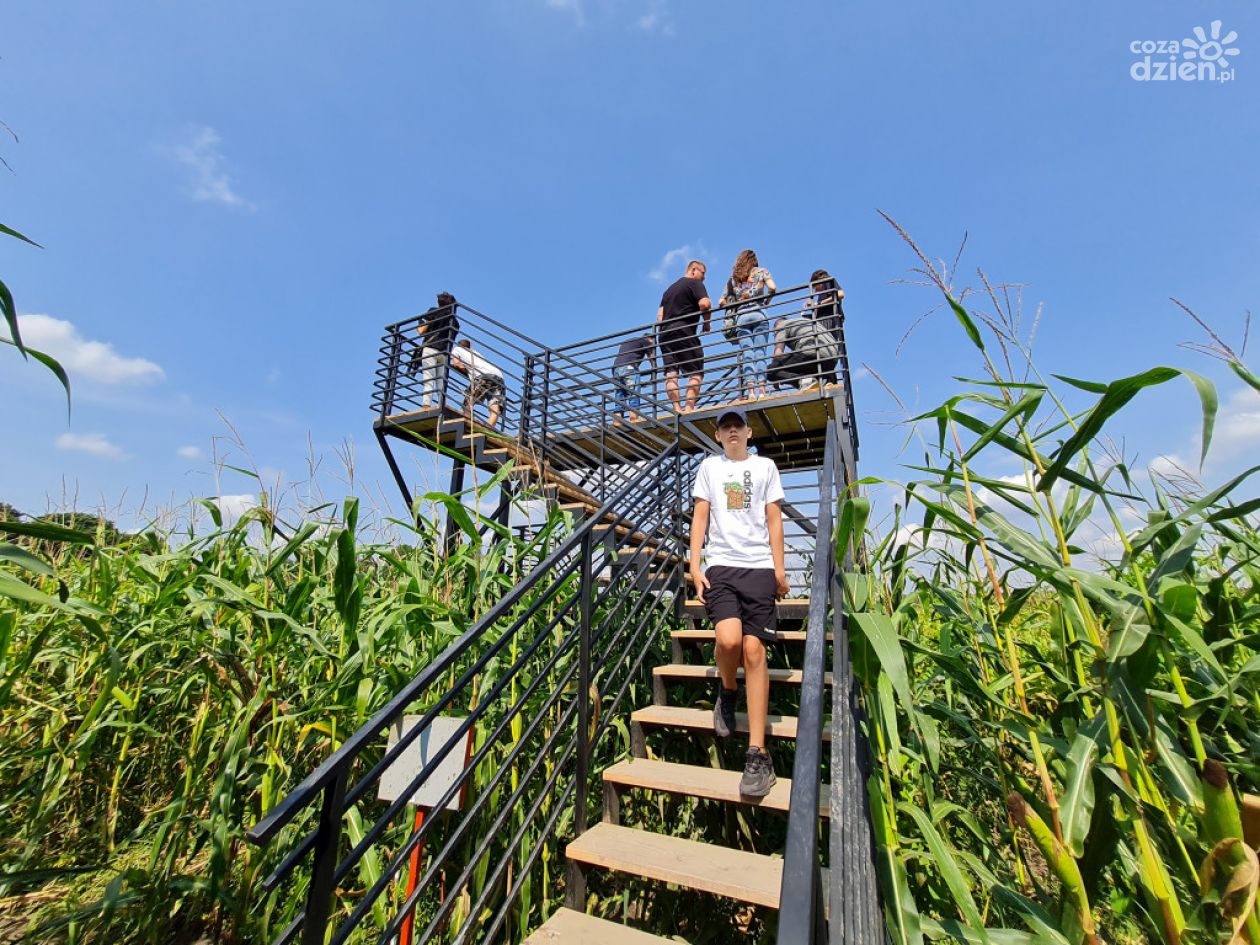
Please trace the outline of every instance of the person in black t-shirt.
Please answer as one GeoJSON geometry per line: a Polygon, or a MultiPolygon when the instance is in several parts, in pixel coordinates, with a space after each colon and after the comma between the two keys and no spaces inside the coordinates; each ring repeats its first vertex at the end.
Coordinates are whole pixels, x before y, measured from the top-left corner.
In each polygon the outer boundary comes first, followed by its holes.
{"type": "Polygon", "coordinates": [[[710,331],[712,305],[703,281],[707,271],[705,264],[697,259],[688,263],[684,276],[671,285],[663,294],[657,316],[659,342],[665,373],[665,388],[671,403],[677,412],[695,410],[703,374],[703,350],[696,331],[703,316],[705,334],[710,331]],[[679,375],[685,378],[685,405],[680,405],[679,375]]]}
{"type": "MultiPolygon", "coordinates": [[[[457,302],[454,296],[446,291],[437,294],[437,305],[429,309],[422,315],[418,326],[419,350],[421,373],[421,407],[428,407],[436,403],[441,396],[449,362],[449,353],[459,332],[460,325],[456,313],[457,302]]],[[[414,370],[415,355],[413,351],[412,361],[414,370]]]]}

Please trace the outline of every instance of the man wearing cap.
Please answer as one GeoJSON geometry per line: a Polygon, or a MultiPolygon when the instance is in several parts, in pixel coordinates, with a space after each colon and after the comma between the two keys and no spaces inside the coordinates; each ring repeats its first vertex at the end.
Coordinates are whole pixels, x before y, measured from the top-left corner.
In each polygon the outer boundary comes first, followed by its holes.
{"type": "Polygon", "coordinates": [[[714,625],[719,686],[714,708],[714,730],[719,737],[729,737],[736,727],[737,670],[743,665],[748,719],[749,745],[739,790],[749,797],[765,797],[776,779],[765,745],[769,684],[765,645],[776,640],[776,599],[787,593],[781,503],[785,497],[774,461],[749,453],[750,429],[745,411],[731,407],[719,416],[716,435],[724,454],[703,460],[693,486],[694,507],[690,541],[690,574],[698,597],[714,625]]]}

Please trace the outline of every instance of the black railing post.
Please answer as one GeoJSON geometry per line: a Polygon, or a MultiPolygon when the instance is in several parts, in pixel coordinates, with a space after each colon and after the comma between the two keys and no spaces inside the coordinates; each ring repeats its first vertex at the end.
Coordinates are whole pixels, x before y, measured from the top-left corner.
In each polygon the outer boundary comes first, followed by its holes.
{"type": "MultiPolygon", "coordinates": [[[[458,501],[462,502],[467,464],[458,459],[453,459],[449,493],[458,501]]],[[[447,556],[453,555],[460,542],[460,529],[458,523],[448,510],[444,530],[444,551],[447,556]]]]}
{"type": "Polygon", "coordinates": [[[341,829],[342,808],[345,796],[347,772],[343,768],[324,789],[318,829],[313,849],[313,869],[307,896],[301,945],[324,945],[331,906],[341,829]]]}
{"type": "Polygon", "coordinates": [[[534,355],[525,356],[520,427],[520,439],[522,443],[528,443],[530,435],[530,427],[535,383],[536,359],[534,355]]]}
{"type": "MultiPolygon", "coordinates": [[[[580,837],[586,832],[588,824],[587,803],[591,755],[590,729],[591,715],[591,630],[593,603],[593,549],[592,532],[588,530],[581,543],[578,691],[576,770],[574,824],[575,837],[580,837]]],[[[567,897],[569,907],[583,910],[586,896],[585,879],[580,867],[575,864],[569,871],[567,897]]]]}
{"type": "Polygon", "coordinates": [[[539,467],[540,487],[545,479],[548,454],[548,432],[550,424],[550,403],[551,367],[552,352],[548,349],[544,355],[543,364],[543,370],[539,446],[539,467]]]}
{"type": "Polygon", "coordinates": [[[389,342],[390,350],[387,367],[386,387],[381,404],[380,416],[382,420],[393,411],[399,372],[401,368],[401,359],[403,339],[402,333],[395,327],[391,332],[392,337],[382,339],[389,342]]]}
{"type": "Polygon", "coordinates": [[[600,465],[599,476],[599,496],[601,500],[607,497],[607,435],[608,413],[608,398],[606,394],[600,394],[600,435],[599,458],[600,465]]]}
{"type": "Polygon", "coordinates": [[[675,444],[672,492],[668,497],[675,512],[674,516],[675,546],[679,552],[681,576],[674,602],[674,616],[676,625],[681,625],[685,604],[688,594],[688,573],[699,564],[689,562],[689,519],[684,498],[686,494],[686,486],[683,482],[679,415],[675,414],[675,444]]]}

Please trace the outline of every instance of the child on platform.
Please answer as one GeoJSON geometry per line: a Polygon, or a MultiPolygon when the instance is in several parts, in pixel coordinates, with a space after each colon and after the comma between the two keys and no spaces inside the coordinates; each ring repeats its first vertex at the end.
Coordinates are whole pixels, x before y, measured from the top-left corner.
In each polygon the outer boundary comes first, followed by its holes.
{"type": "Polygon", "coordinates": [[[785,499],[778,471],[772,459],[749,454],[750,429],[745,411],[731,407],[719,416],[716,435],[724,455],[706,457],[698,471],[693,489],[694,507],[690,539],[690,571],[697,595],[714,625],[719,686],[714,709],[714,732],[725,739],[736,729],[737,669],[743,664],[748,718],[749,744],[739,793],[752,797],[765,797],[776,779],[765,745],[769,687],[765,645],[777,641],[776,599],[787,594],[781,502],[785,499]]]}

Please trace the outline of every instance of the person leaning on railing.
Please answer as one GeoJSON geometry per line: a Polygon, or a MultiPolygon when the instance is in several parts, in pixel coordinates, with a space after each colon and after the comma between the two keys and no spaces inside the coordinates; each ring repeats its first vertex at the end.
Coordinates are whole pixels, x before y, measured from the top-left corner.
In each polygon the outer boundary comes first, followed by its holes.
{"type": "Polygon", "coordinates": [[[503,407],[506,393],[503,373],[496,365],[473,351],[470,340],[461,339],[451,351],[451,367],[470,378],[464,404],[464,411],[469,420],[473,419],[473,406],[478,403],[485,403],[488,411],[486,426],[493,428],[497,426],[503,407]]]}
{"type": "Polygon", "coordinates": [[[723,321],[724,334],[728,340],[737,343],[742,396],[751,399],[767,395],[767,374],[771,336],[770,322],[766,305],[777,289],[769,270],[760,266],[755,251],[746,248],[737,258],[718,306],[729,307],[723,321]]]}
{"type": "Polygon", "coordinates": [[[835,371],[840,352],[840,332],[843,318],[842,301],[845,293],[825,270],[816,270],[811,277],[814,294],[804,302],[804,310],[799,314],[780,318],[775,324],[775,347],[768,374],[770,381],[781,387],[797,387],[803,391],[820,384],[833,384],[838,381],[835,371]]]}
{"type": "Polygon", "coordinates": [[[640,419],[637,411],[641,410],[642,400],[640,395],[642,378],[641,366],[645,361],[651,370],[655,370],[654,333],[650,330],[641,335],[630,338],[620,344],[613,365],[615,412],[617,418],[623,418],[628,414],[630,421],[634,422],[640,419]]]}
{"type": "Polygon", "coordinates": [[[421,408],[437,405],[442,395],[451,350],[460,327],[456,312],[457,301],[450,292],[442,292],[437,295],[437,304],[426,311],[420,318],[417,330],[419,349],[412,352],[408,370],[408,374],[414,374],[418,353],[421,373],[421,408]]]}

